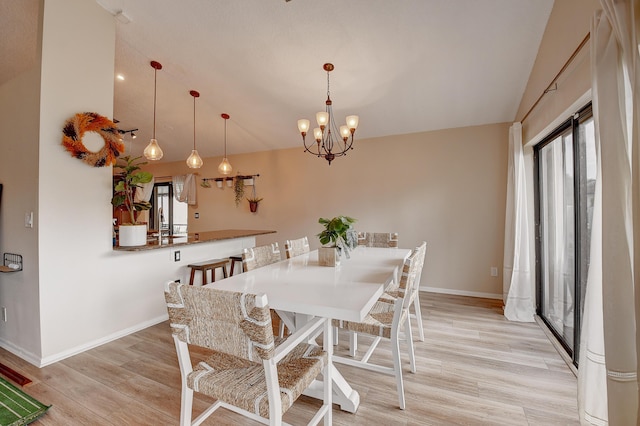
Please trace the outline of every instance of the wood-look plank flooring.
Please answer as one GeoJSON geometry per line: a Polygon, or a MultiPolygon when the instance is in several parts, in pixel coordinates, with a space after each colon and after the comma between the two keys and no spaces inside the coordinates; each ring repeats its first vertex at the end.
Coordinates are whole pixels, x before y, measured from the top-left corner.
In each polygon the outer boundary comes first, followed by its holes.
{"type": "MultiPolygon", "coordinates": [[[[578,425],[576,379],[537,324],[511,323],[503,317],[500,301],[422,292],[421,297],[426,342],[418,342],[414,319],[414,335],[418,373],[410,373],[404,347],[406,411],[399,410],[394,378],[342,365],[337,366],[350,384],[360,393],[361,403],[356,414],[343,412],[334,404],[333,424],[339,425],[578,425]]],[[[0,348],[0,361],[27,376],[34,382],[24,389],[40,401],[54,406],[35,425],[178,425],[180,406],[180,376],[177,359],[168,324],[165,322],[40,369],[0,348]]],[[[306,424],[320,404],[317,400],[302,396],[285,416],[285,420],[293,424],[306,424]]],[[[204,425],[253,425],[257,423],[221,408],[204,425]]],[[[390,350],[388,342],[383,342],[371,361],[390,364],[390,350]]],[[[205,408],[210,400],[199,396],[194,403],[196,413],[205,408]]],[[[336,351],[346,352],[348,339],[342,334],[336,351]]],[[[359,336],[360,349],[365,350],[368,338],[359,336]]]]}

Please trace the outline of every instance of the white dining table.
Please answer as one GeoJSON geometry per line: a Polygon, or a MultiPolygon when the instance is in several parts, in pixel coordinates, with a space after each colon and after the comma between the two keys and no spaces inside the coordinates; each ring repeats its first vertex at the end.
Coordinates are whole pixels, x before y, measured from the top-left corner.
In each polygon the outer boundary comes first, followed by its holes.
{"type": "MultiPolygon", "coordinates": [[[[407,249],[358,247],[350,252],[350,259],[342,257],[339,265],[335,267],[319,266],[317,250],[243,273],[206,285],[219,289],[257,294],[266,293],[269,306],[279,312],[284,311],[296,314],[296,326],[301,318],[316,316],[351,321],[362,321],[384,290],[392,281],[396,280],[403,263],[411,251],[407,249]]],[[[335,367],[332,371],[334,401],[345,411],[355,412],[359,404],[359,394],[349,385],[335,367]]],[[[312,387],[307,394],[321,397],[321,387],[312,387]]]]}

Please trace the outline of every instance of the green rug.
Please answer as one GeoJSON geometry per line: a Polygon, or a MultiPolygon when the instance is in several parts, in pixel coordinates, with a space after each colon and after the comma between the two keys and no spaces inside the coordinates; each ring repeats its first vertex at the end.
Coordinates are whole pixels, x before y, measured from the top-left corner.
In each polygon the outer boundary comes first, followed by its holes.
{"type": "Polygon", "coordinates": [[[4,379],[0,378],[0,426],[16,426],[29,424],[47,411],[50,406],[46,406],[23,392],[18,388],[4,379]]]}

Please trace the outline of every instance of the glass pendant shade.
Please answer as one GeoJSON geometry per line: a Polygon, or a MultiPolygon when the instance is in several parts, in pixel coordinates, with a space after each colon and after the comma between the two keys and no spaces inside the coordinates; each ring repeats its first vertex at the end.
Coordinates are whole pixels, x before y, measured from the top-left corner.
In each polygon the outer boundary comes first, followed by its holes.
{"type": "Polygon", "coordinates": [[[195,149],[191,151],[191,155],[187,158],[186,162],[189,168],[198,168],[202,167],[203,163],[203,161],[196,150],[195,149]]]}
{"type": "Polygon", "coordinates": [[[340,126],[340,133],[342,137],[342,138],[346,140],[351,134],[351,132],[348,126],[347,125],[344,125],[340,126]]]}
{"type": "Polygon", "coordinates": [[[357,129],[359,121],[359,117],[356,115],[350,115],[352,116],[347,116],[346,119],[347,125],[349,129],[353,129],[353,130],[357,129]]]}
{"type": "Polygon", "coordinates": [[[329,116],[328,112],[320,112],[316,113],[316,118],[318,126],[322,127],[327,125],[328,124],[329,116]]]}
{"type": "Polygon", "coordinates": [[[298,128],[301,133],[305,133],[308,132],[310,124],[309,120],[305,119],[301,119],[299,120],[298,121],[298,128]]]}
{"type": "Polygon", "coordinates": [[[230,163],[226,157],[224,157],[218,168],[219,173],[223,175],[227,175],[231,173],[232,171],[232,167],[230,163]]]}
{"type": "Polygon", "coordinates": [[[144,148],[143,155],[149,160],[160,160],[163,156],[163,152],[158,144],[156,139],[151,139],[149,144],[144,148]]]}
{"type": "Polygon", "coordinates": [[[314,137],[316,141],[318,141],[322,140],[322,136],[323,134],[322,130],[318,127],[316,128],[314,128],[314,137]]]}

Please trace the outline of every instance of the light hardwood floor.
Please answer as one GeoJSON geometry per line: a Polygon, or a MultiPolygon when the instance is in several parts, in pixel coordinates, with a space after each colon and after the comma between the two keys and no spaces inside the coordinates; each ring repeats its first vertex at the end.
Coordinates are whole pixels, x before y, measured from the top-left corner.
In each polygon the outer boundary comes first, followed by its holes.
{"type": "MultiPolygon", "coordinates": [[[[417,374],[410,373],[406,356],[404,374],[407,403],[404,411],[398,409],[394,378],[341,365],[337,366],[351,385],[360,393],[361,404],[356,414],[342,412],[334,404],[334,425],[579,425],[576,398],[576,379],[537,324],[511,323],[502,317],[501,301],[427,293],[421,293],[426,342],[416,341],[417,374]]],[[[44,403],[53,405],[45,416],[33,425],[173,425],[178,423],[180,404],[180,380],[177,359],[167,323],[162,323],[41,369],[37,368],[0,348],[0,361],[34,380],[24,390],[44,403]]],[[[302,396],[285,416],[285,420],[293,424],[306,424],[319,402],[302,396]]],[[[251,425],[258,424],[230,412],[220,409],[203,424],[208,425],[251,425]]],[[[383,342],[372,359],[382,363],[391,359],[388,343],[383,342]]],[[[206,408],[208,399],[199,397],[194,404],[197,411],[206,408]]],[[[346,336],[341,336],[338,352],[346,350],[346,336]]],[[[358,340],[363,350],[368,340],[361,336],[358,340]]]]}

